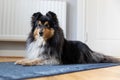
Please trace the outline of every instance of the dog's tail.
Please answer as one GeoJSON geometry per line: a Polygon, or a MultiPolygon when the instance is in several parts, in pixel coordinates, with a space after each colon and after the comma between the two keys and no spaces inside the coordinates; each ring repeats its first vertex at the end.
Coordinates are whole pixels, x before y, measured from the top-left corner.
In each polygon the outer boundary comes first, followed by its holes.
{"type": "Polygon", "coordinates": [[[116,58],[114,57],[105,55],[97,52],[93,52],[92,56],[93,58],[96,62],[105,63],[120,63],[120,58],[116,58]]]}

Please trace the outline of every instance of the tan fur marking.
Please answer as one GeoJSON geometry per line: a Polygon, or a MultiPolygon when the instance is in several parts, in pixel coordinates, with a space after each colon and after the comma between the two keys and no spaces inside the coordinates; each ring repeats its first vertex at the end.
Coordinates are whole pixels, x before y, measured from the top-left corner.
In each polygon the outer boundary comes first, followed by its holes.
{"type": "Polygon", "coordinates": [[[33,35],[35,39],[36,41],[39,36],[40,29],[38,28],[37,27],[34,31],[33,35]]]}
{"type": "Polygon", "coordinates": [[[47,20],[44,24],[44,25],[48,25],[48,21],[47,20]]]}
{"type": "Polygon", "coordinates": [[[50,28],[45,28],[43,31],[44,35],[43,33],[43,38],[46,40],[50,38],[54,35],[54,29],[52,28],[48,29],[50,28]]]}
{"type": "Polygon", "coordinates": [[[39,23],[37,24],[42,25],[42,22],[40,21],[37,22],[39,23]]]}

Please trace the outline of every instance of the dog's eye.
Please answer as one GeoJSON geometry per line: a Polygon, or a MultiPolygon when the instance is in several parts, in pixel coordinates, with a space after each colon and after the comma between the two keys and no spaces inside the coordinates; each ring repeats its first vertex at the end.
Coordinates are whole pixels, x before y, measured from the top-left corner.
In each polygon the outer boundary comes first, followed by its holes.
{"type": "Polygon", "coordinates": [[[38,26],[41,26],[41,24],[38,24],[38,26]]]}
{"type": "Polygon", "coordinates": [[[49,27],[49,25],[47,24],[44,25],[47,27],[49,27]]]}
{"type": "Polygon", "coordinates": [[[48,24],[45,24],[45,26],[48,26],[48,24]]]}

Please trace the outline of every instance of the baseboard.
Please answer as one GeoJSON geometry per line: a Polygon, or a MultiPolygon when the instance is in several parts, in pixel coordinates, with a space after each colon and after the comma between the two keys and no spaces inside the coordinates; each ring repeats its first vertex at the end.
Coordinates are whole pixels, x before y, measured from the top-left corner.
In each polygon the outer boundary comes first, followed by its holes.
{"type": "Polygon", "coordinates": [[[12,56],[19,57],[17,56],[21,57],[25,56],[25,51],[23,50],[0,50],[0,56],[12,56]]]}

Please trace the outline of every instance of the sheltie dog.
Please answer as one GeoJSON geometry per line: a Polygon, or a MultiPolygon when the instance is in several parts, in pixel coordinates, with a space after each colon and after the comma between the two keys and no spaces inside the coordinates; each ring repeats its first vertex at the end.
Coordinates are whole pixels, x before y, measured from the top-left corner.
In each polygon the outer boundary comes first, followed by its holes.
{"type": "Polygon", "coordinates": [[[31,24],[32,28],[30,33],[26,42],[26,54],[27,52],[25,59],[19,60],[15,62],[15,64],[19,64],[28,66],[35,65],[49,65],[66,64],[76,64],[93,63],[115,63],[120,62],[120,60],[119,60],[116,58],[109,56],[98,53],[90,49],[86,44],[79,41],[70,41],[66,39],[65,38],[63,32],[64,31],[60,28],[59,23],[57,17],[57,15],[53,12],[50,11],[44,15],[39,12],[33,14],[32,17],[31,24]]]}

